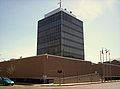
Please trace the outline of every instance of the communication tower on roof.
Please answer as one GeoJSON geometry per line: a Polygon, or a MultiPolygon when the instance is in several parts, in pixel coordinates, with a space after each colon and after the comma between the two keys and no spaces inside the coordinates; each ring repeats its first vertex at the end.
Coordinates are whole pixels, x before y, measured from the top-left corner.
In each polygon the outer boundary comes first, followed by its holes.
{"type": "Polygon", "coordinates": [[[58,4],[59,4],[59,8],[63,7],[62,6],[62,4],[61,0],[60,0],[58,4]]]}

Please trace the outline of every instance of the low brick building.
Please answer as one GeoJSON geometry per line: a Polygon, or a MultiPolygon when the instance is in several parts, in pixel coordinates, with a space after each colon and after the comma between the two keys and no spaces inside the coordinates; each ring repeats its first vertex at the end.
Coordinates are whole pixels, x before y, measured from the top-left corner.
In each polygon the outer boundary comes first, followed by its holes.
{"type": "MultiPolygon", "coordinates": [[[[81,59],[70,58],[58,56],[51,55],[45,54],[43,55],[36,56],[24,58],[12,60],[10,61],[0,62],[0,76],[3,76],[8,77],[14,79],[16,79],[16,81],[21,81],[21,82],[25,81],[30,82],[40,82],[38,83],[48,82],[46,83],[54,82],[54,78],[55,79],[59,77],[63,78],[75,76],[80,76],[92,74],[96,72],[102,77],[103,75],[107,77],[114,76],[115,77],[120,77],[120,67],[118,67],[118,65],[111,66],[111,74],[110,76],[104,72],[103,71],[104,68],[104,71],[110,70],[109,69],[108,65],[106,68],[105,64],[103,69],[103,64],[93,64],[93,63],[89,61],[79,60],[81,59]],[[106,69],[107,67],[107,70],[106,69]]],[[[111,65],[113,65],[112,63],[111,65]]]]}
{"type": "Polygon", "coordinates": [[[116,80],[120,79],[120,61],[114,60],[110,62],[108,62],[100,63],[92,65],[92,71],[97,71],[99,73],[102,78],[104,78],[104,80],[112,80],[110,79],[115,80],[116,80]]]}
{"type": "Polygon", "coordinates": [[[0,63],[0,75],[2,76],[6,76],[11,78],[15,78],[30,79],[43,79],[45,77],[47,79],[53,79],[57,77],[59,77],[59,73],[58,72],[59,70],[63,72],[61,74],[65,77],[75,76],[80,75],[89,74],[91,70],[90,71],[91,63],[92,62],[86,61],[85,61],[77,59],[64,57],[59,56],[47,55],[41,55],[39,56],[30,57],[19,59],[9,61],[1,62],[0,63]]]}

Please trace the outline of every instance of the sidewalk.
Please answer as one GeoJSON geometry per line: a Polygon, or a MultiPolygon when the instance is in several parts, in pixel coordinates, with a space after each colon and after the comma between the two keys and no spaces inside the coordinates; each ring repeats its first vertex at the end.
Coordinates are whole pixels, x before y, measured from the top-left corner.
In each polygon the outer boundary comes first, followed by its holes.
{"type": "MultiPolygon", "coordinates": [[[[70,86],[81,85],[85,85],[98,84],[102,84],[102,82],[101,81],[97,82],[90,82],[78,83],[72,83],[60,84],[52,84],[54,83],[48,84],[36,84],[32,86],[39,86],[43,87],[50,86],[56,86],[54,87],[59,86],[70,86]]],[[[107,83],[120,82],[120,80],[116,81],[113,80],[112,82],[108,81],[107,82],[103,82],[103,83],[107,83]]]]}
{"type": "Polygon", "coordinates": [[[96,84],[100,84],[102,82],[86,82],[82,83],[72,83],[60,84],[52,84],[54,83],[50,84],[36,84],[32,86],[42,86],[40,87],[49,86],[70,86],[81,85],[85,85],[96,84]]]}

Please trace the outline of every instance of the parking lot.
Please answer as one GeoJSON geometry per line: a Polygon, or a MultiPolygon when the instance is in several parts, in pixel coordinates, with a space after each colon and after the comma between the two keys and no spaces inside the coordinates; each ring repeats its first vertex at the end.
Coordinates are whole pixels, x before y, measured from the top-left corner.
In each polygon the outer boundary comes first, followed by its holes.
{"type": "Polygon", "coordinates": [[[91,83],[85,84],[79,84],[75,85],[77,84],[73,85],[75,84],[66,85],[62,86],[64,85],[61,86],[53,85],[43,85],[39,84],[29,85],[21,85],[7,86],[0,86],[0,89],[120,89],[120,82],[113,82],[109,83],[104,83],[90,84],[91,83]]]}

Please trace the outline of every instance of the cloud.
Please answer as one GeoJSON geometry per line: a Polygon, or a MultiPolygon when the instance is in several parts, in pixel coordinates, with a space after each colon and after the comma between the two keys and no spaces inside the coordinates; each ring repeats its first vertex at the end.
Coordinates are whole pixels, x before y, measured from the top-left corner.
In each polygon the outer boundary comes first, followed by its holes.
{"type": "Polygon", "coordinates": [[[73,9],[75,13],[78,17],[80,17],[84,20],[89,21],[93,20],[100,16],[105,12],[109,10],[113,9],[114,6],[118,0],[76,0],[76,1],[72,3],[74,4],[72,4],[74,8],[73,9]]]}
{"type": "Polygon", "coordinates": [[[106,3],[106,7],[109,9],[112,9],[115,4],[117,3],[117,0],[106,0],[105,3],[106,3]]]}

